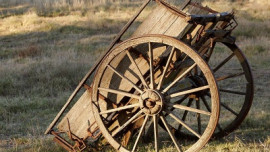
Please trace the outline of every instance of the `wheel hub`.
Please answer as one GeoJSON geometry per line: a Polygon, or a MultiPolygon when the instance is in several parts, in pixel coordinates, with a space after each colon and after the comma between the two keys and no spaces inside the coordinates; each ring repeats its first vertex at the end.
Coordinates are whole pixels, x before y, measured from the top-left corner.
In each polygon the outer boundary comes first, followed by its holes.
{"type": "Polygon", "coordinates": [[[140,102],[140,107],[145,114],[154,115],[158,114],[162,110],[163,104],[163,99],[162,95],[158,92],[154,90],[148,90],[144,92],[141,96],[141,98],[139,102],[140,102]]]}

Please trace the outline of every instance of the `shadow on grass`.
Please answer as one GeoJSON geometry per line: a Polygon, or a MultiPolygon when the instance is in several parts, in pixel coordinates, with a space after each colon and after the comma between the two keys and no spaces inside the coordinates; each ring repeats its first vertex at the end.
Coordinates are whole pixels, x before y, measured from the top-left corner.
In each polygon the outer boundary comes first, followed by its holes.
{"type": "Polygon", "coordinates": [[[63,26],[52,30],[48,32],[34,32],[23,34],[4,36],[0,36],[0,44],[1,46],[0,51],[1,65],[0,96],[12,97],[18,95],[25,95],[30,96],[34,94],[37,95],[41,95],[45,97],[53,95],[54,96],[59,92],[75,88],[77,84],[86,72],[86,67],[90,67],[95,62],[95,58],[98,58],[100,53],[105,51],[106,47],[110,42],[112,37],[100,38],[95,41],[91,39],[91,35],[97,35],[102,34],[105,32],[111,32],[108,30],[103,30],[70,26],[63,26]],[[85,54],[90,57],[87,65],[83,59],[85,54]],[[50,87],[53,90],[49,91],[53,94],[47,93],[50,87]],[[85,41],[81,42],[82,39],[86,39],[85,41]],[[65,66],[69,64],[69,68],[65,66]],[[49,86],[58,86],[56,87],[51,87],[49,86]]]}
{"type": "Polygon", "coordinates": [[[19,15],[25,14],[27,12],[32,8],[32,6],[28,4],[20,4],[11,6],[7,6],[4,4],[0,4],[0,7],[3,7],[1,8],[0,9],[0,18],[5,18],[10,16],[19,15]]]}
{"type": "MultiPolygon", "coordinates": [[[[103,25],[100,27],[83,27],[71,25],[63,26],[56,24],[49,24],[44,27],[42,27],[41,31],[36,31],[19,34],[13,34],[5,36],[0,36],[0,46],[1,44],[0,53],[0,58],[2,59],[15,57],[22,49],[28,45],[37,45],[42,46],[43,44],[50,45],[55,45],[56,47],[60,47],[63,45],[75,45],[79,42],[81,45],[92,45],[96,48],[102,46],[94,43],[94,46],[90,40],[88,44],[81,44],[80,40],[92,37],[90,36],[94,36],[98,39],[98,37],[103,35],[109,37],[104,39],[100,38],[100,41],[104,47],[104,42],[106,42],[108,46],[112,39],[111,35],[115,35],[120,30],[119,25],[113,23],[110,27],[103,27],[103,25]],[[48,29],[50,31],[43,32],[43,31],[48,29]],[[64,44],[62,42],[68,42],[64,44]]],[[[89,51],[87,50],[81,50],[84,51],[89,51]]],[[[123,22],[119,24],[124,24],[123,22]]]]}
{"type": "Polygon", "coordinates": [[[206,146],[205,151],[264,151],[270,148],[270,136],[269,131],[270,133],[269,124],[269,113],[268,115],[264,115],[259,117],[254,117],[252,118],[251,116],[247,117],[240,127],[236,130],[224,138],[213,140],[206,146]]]}
{"type": "Polygon", "coordinates": [[[0,140],[23,138],[35,137],[40,138],[48,124],[49,124],[66,101],[69,96],[92,65],[101,55],[106,49],[114,37],[120,30],[119,24],[124,24],[124,20],[120,22],[114,23],[104,26],[85,26],[87,27],[73,25],[63,26],[56,24],[45,30],[40,30],[24,33],[0,36],[0,97],[0,140]]]}

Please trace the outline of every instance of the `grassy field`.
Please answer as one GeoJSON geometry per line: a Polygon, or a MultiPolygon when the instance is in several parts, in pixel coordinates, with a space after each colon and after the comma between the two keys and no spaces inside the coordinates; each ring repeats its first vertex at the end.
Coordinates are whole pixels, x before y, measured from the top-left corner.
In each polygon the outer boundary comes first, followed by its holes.
{"type": "MultiPolygon", "coordinates": [[[[78,83],[88,70],[106,49],[109,44],[123,26],[132,16],[140,5],[140,1],[123,2],[101,1],[96,2],[92,1],[73,0],[71,4],[63,0],[48,0],[44,1],[22,0],[0,0],[0,151],[64,151],[52,141],[52,137],[43,135],[45,130],[75,88],[78,83]]],[[[255,83],[255,92],[254,103],[248,116],[239,129],[225,138],[208,143],[202,151],[248,151],[252,152],[259,151],[270,152],[270,104],[269,100],[270,84],[270,4],[269,0],[251,0],[247,1],[231,1],[227,2],[221,1],[207,1],[203,3],[222,12],[234,8],[240,26],[232,34],[237,37],[237,42],[249,60],[253,71],[255,83]]],[[[143,15],[134,25],[139,24],[150,10],[148,7],[143,15]]],[[[161,151],[175,151],[169,144],[161,151]]],[[[128,37],[137,26],[131,28],[124,37],[128,37]]],[[[141,148],[145,151],[153,151],[152,146],[141,148]]]]}

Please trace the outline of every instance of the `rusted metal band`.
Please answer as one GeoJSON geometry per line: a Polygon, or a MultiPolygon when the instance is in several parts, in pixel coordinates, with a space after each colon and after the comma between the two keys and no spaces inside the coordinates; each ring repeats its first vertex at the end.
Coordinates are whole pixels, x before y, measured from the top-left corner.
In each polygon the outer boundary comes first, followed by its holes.
{"type": "Polygon", "coordinates": [[[59,134],[54,131],[51,131],[50,133],[55,136],[54,139],[55,143],[56,142],[65,149],[69,151],[75,151],[75,150],[71,144],[63,138],[62,137],[58,135],[59,134]]]}

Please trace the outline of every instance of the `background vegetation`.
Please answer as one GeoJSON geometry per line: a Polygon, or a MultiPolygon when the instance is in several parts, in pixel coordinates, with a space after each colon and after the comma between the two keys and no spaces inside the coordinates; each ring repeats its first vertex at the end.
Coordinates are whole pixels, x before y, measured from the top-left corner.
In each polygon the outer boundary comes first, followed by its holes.
{"type": "MultiPolygon", "coordinates": [[[[142,2],[138,0],[0,0],[0,124],[0,151],[64,151],[60,147],[54,144],[51,137],[42,135],[45,130],[67,99],[80,80],[98,57],[104,52],[106,48],[122,27],[131,17],[139,7],[142,2]]],[[[270,63],[270,0],[242,0],[212,1],[208,0],[203,3],[219,11],[235,9],[239,26],[234,33],[237,38],[237,43],[243,50],[250,62],[253,72],[256,85],[254,103],[249,115],[239,129],[224,139],[210,142],[203,151],[270,151],[270,114],[269,89],[270,63]]],[[[139,24],[151,9],[147,8],[144,14],[135,24],[139,24]]],[[[174,151],[169,144],[163,151],[174,151]]],[[[152,151],[152,147],[148,146],[145,151],[152,151]]],[[[126,37],[136,28],[132,27],[126,37]]],[[[179,4],[179,1],[171,1],[179,4]]]]}

